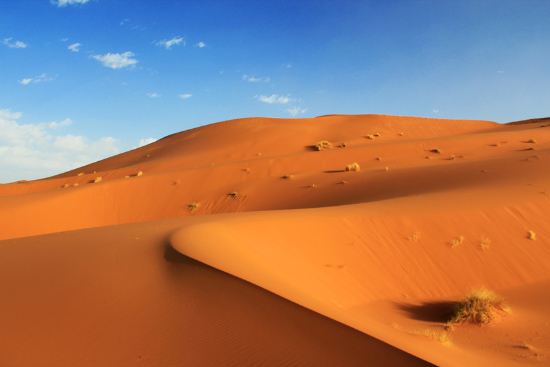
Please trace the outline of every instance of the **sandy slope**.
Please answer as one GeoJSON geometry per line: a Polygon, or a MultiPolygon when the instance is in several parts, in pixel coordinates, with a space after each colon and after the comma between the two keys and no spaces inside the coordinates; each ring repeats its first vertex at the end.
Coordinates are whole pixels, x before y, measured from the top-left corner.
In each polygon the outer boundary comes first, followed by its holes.
{"type": "Polygon", "coordinates": [[[0,307],[0,346],[0,365],[12,367],[43,366],[160,366],[371,366],[400,365],[423,366],[429,365],[391,346],[289,302],[268,292],[189,259],[174,251],[169,245],[166,235],[182,225],[182,220],[86,230],[0,242],[0,288],[3,292],[0,307]]]}
{"type": "Polygon", "coordinates": [[[219,365],[219,350],[227,364],[352,365],[358,364],[412,365],[419,362],[413,355],[441,366],[550,364],[549,292],[550,288],[550,170],[550,122],[541,119],[506,126],[484,121],[441,120],[373,115],[354,116],[326,116],[313,119],[245,119],[219,123],[170,136],[150,145],[50,179],[0,186],[0,281],[10,296],[0,309],[6,328],[0,331],[0,339],[10,345],[9,363],[24,365],[41,353],[48,360],[71,365],[89,351],[94,358],[78,364],[115,361],[117,365],[132,365],[139,354],[144,365],[161,365],[204,358],[204,365],[219,365]],[[461,326],[447,333],[442,324],[450,305],[471,288],[482,285],[494,288],[506,297],[514,312],[495,326],[484,328],[461,326]],[[171,245],[180,253],[227,272],[364,333],[364,335],[312,313],[257,288],[169,251],[171,245]],[[310,146],[320,140],[333,141],[335,148],[316,152],[310,146]],[[60,355],[55,345],[74,344],[76,353],[60,355]],[[361,172],[344,172],[344,166],[355,161],[361,165],[361,172]],[[29,342],[37,353],[30,355],[19,346],[29,342]],[[83,340],[73,340],[74,329],[84,329],[83,340]],[[528,230],[536,231],[537,241],[526,239],[528,230]],[[80,230],[65,234],[43,235],[67,230],[80,230]],[[116,224],[104,229],[81,229],[116,224]],[[189,203],[198,203],[196,210],[189,210],[189,203]],[[88,183],[100,176],[100,183],[88,183]]]}

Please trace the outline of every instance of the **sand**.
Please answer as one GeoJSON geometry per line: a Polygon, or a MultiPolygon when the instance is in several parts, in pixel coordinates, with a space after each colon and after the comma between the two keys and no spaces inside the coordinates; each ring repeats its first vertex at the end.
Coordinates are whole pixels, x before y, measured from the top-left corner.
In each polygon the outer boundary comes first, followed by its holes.
{"type": "Polygon", "coordinates": [[[536,119],[506,125],[487,121],[429,119],[378,115],[332,115],[309,119],[250,118],[223,122],[171,135],[152,144],[54,177],[0,186],[0,283],[5,293],[0,308],[0,340],[5,347],[0,363],[9,366],[135,365],[154,366],[186,365],[207,366],[335,366],[374,365],[506,366],[550,364],[550,225],[550,120],[536,119]],[[504,297],[512,312],[490,326],[461,325],[444,327],[453,303],[478,286],[489,287],[504,297]],[[314,144],[326,140],[332,144],[319,152],[314,144]],[[352,162],[361,166],[359,171],[345,171],[352,162]],[[529,230],[537,236],[529,240],[529,230]]]}

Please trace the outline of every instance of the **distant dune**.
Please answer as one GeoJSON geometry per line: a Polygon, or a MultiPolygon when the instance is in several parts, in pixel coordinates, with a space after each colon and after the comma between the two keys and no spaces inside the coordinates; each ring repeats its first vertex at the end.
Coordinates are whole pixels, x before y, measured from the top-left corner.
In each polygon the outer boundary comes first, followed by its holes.
{"type": "Polygon", "coordinates": [[[486,121],[435,119],[379,115],[331,115],[307,119],[248,118],[222,122],[174,134],[149,145],[50,178],[0,185],[0,287],[6,292],[0,305],[0,365],[5,366],[466,366],[550,365],[550,118],[502,124],[486,121]],[[490,326],[445,324],[454,304],[473,288],[485,286],[502,295],[512,311],[490,326]]]}

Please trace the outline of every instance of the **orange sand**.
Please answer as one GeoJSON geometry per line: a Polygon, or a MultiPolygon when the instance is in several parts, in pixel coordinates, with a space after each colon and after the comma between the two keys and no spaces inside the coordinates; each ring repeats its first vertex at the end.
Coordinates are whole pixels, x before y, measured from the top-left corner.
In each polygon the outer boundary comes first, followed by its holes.
{"type": "Polygon", "coordinates": [[[374,115],[347,116],[333,115],[309,119],[277,119],[257,118],[228,121],[172,135],[150,145],[53,177],[36,181],[0,185],[0,284],[5,293],[0,308],[0,345],[4,345],[0,365],[13,366],[181,365],[290,366],[406,366],[434,364],[444,366],[483,366],[550,365],[550,339],[550,118],[503,125],[485,121],[444,120],[374,115]],[[486,286],[503,295],[513,312],[489,327],[461,325],[446,331],[443,324],[451,304],[477,286],[486,286]],[[312,145],[324,139],[332,142],[332,148],[316,152],[312,145]],[[345,172],[346,165],[359,163],[360,172],[345,172]],[[537,240],[528,240],[528,231],[535,231],[537,240]]]}

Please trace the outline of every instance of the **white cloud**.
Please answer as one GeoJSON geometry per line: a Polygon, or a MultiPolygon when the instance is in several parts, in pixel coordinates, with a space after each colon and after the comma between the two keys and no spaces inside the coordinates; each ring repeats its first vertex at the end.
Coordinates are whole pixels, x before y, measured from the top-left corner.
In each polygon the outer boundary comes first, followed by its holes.
{"type": "Polygon", "coordinates": [[[248,82],[255,83],[262,82],[266,82],[266,83],[271,81],[270,77],[256,77],[258,76],[244,74],[242,77],[242,79],[248,82]]]}
{"type": "Polygon", "coordinates": [[[3,182],[44,177],[63,172],[93,162],[120,152],[117,141],[111,137],[105,137],[98,139],[89,139],[84,136],[65,134],[58,130],[72,124],[71,119],[42,123],[31,123],[24,124],[19,121],[22,117],[22,113],[4,109],[0,109],[0,181],[3,182]]]}
{"type": "Polygon", "coordinates": [[[192,97],[192,94],[186,93],[184,94],[179,94],[178,96],[180,99],[185,101],[186,100],[192,97]]]}
{"type": "Polygon", "coordinates": [[[58,6],[59,7],[65,7],[69,5],[83,5],[89,2],[91,0],[52,0],[52,2],[53,4],[58,6]]]}
{"type": "Polygon", "coordinates": [[[264,95],[256,96],[256,100],[257,99],[261,102],[269,104],[287,104],[294,100],[289,97],[289,96],[280,95],[276,94],[273,94],[269,96],[264,95]]]}
{"type": "Polygon", "coordinates": [[[169,50],[174,46],[180,45],[181,44],[185,45],[185,41],[183,37],[178,36],[171,38],[172,39],[158,41],[156,44],[158,46],[163,47],[168,50],[169,50]]]}
{"type": "Polygon", "coordinates": [[[26,86],[31,84],[35,84],[52,81],[53,77],[50,76],[44,73],[34,77],[24,78],[18,81],[21,85],[26,86]]]}
{"type": "Polygon", "coordinates": [[[140,147],[153,143],[157,141],[157,139],[149,137],[150,138],[143,138],[139,140],[138,148],[139,147],[140,147]]]}
{"type": "Polygon", "coordinates": [[[101,55],[94,55],[91,57],[102,63],[103,66],[113,69],[120,69],[133,66],[137,64],[138,60],[134,58],[135,53],[128,51],[121,53],[109,53],[101,55]]]}
{"type": "Polygon", "coordinates": [[[288,109],[287,110],[287,111],[290,115],[294,117],[305,113],[308,110],[305,108],[301,108],[296,106],[288,109]]]}
{"type": "Polygon", "coordinates": [[[29,47],[28,46],[25,42],[18,40],[13,40],[13,38],[9,37],[11,38],[7,38],[3,39],[2,43],[7,47],[9,48],[22,49],[29,47]]]}
{"type": "Polygon", "coordinates": [[[150,98],[160,98],[160,94],[156,92],[150,92],[145,94],[150,98]]]}
{"type": "Polygon", "coordinates": [[[67,49],[71,51],[71,52],[75,52],[75,53],[80,51],[81,44],[77,42],[78,43],[74,43],[67,46],[67,49]]]}
{"type": "Polygon", "coordinates": [[[202,42],[204,41],[199,41],[195,46],[199,48],[204,48],[206,47],[206,43],[202,42]]]}
{"type": "Polygon", "coordinates": [[[434,114],[438,114],[440,112],[439,109],[434,109],[436,108],[432,109],[432,113],[434,114]]]}

